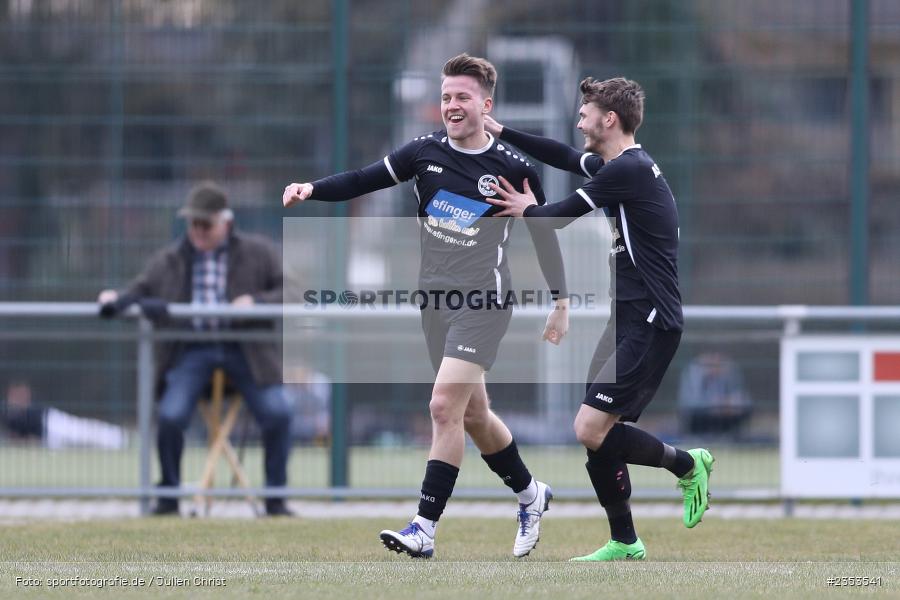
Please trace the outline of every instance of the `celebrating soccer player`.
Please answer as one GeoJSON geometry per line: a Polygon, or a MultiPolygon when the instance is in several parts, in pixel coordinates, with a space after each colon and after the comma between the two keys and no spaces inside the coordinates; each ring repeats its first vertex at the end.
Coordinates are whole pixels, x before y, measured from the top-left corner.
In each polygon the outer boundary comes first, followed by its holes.
{"type": "Polygon", "coordinates": [[[558,203],[545,205],[526,189],[521,194],[507,181],[495,187],[500,197],[486,200],[504,209],[497,216],[553,217],[554,226],[561,226],[600,207],[614,220],[610,266],[616,274],[612,291],[611,321],[601,337],[589,368],[586,394],[574,424],[577,439],[587,448],[587,470],[598,499],[607,513],[611,534],[610,542],[591,554],[573,559],[579,561],[601,561],[644,558],[647,551],[635,531],[629,503],[631,489],[627,463],[668,469],[676,476],[683,494],[685,527],[694,528],[708,507],[708,480],[714,457],[705,449],[682,450],[671,447],[650,434],[623,422],[635,422],[653,397],[678,346],[684,323],[677,275],[678,217],[674,197],[659,167],[634,139],[643,117],[644,92],[638,83],[620,77],[598,82],[590,77],[581,82],[582,103],[577,126],[584,136],[584,153],[555,141],[506,128],[487,117],[486,128],[502,140],[516,145],[544,163],[590,178],[589,182],[558,203]]]}
{"type": "MultiPolygon", "coordinates": [[[[429,404],[434,435],[422,485],[418,512],[406,528],[399,531],[385,530],[379,535],[386,548],[415,557],[432,557],[436,526],[455,485],[464,452],[465,432],[472,438],[488,466],[516,493],[519,503],[518,524],[513,553],[525,557],[538,542],[541,518],[552,497],[550,486],[533,478],[522,460],[509,429],[490,408],[483,373],[491,368],[511,317],[511,307],[503,299],[511,284],[506,251],[513,219],[490,219],[498,210],[484,199],[497,193],[490,185],[502,180],[521,188],[527,179],[539,203],[544,201],[537,172],[515,149],[500,143],[484,129],[484,116],[492,110],[496,71],[488,61],[464,54],[448,60],[442,69],[441,114],[446,129],[417,137],[379,161],[360,170],[338,174],[310,183],[292,183],[284,189],[283,206],[306,200],[341,201],[414,179],[421,230],[422,257],[419,280],[423,290],[480,292],[497,303],[464,304],[459,308],[430,305],[421,311],[422,324],[436,378],[429,404]]],[[[557,345],[568,330],[568,301],[561,255],[553,229],[529,225],[544,276],[554,294],[555,306],[548,317],[543,338],[557,345]]]]}

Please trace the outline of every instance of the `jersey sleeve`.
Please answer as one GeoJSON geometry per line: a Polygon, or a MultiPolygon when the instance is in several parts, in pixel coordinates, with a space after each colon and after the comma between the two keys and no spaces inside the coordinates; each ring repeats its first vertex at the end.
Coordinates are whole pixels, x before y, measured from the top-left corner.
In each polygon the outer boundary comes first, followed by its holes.
{"type": "Polygon", "coordinates": [[[612,206],[634,199],[639,188],[638,165],[632,157],[623,156],[604,165],[590,181],[561,201],[543,206],[530,206],[522,213],[527,217],[552,217],[555,228],[565,227],[572,221],[601,207],[612,206]]]}
{"type": "Polygon", "coordinates": [[[617,159],[609,162],[594,175],[590,181],[576,191],[593,210],[602,206],[612,206],[635,199],[640,186],[640,167],[635,157],[624,155],[617,159]]]}
{"type": "Polygon", "coordinates": [[[416,139],[395,150],[385,157],[383,161],[393,180],[397,184],[408,180],[412,178],[416,175],[415,168],[415,161],[425,141],[420,138],[416,139]]]}
{"type": "Polygon", "coordinates": [[[561,251],[556,233],[551,223],[542,219],[524,219],[534,244],[539,265],[544,278],[550,290],[552,299],[565,298],[569,296],[566,284],[565,270],[561,251]]]}
{"type": "Polygon", "coordinates": [[[561,201],[540,206],[533,205],[526,208],[522,215],[529,218],[536,217],[546,218],[553,228],[558,229],[566,226],[573,221],[578,218],[593,211],[595,207],[586,202],[584,198],[577,192],[570,195],[561,201]]]}
{"type": "Polygon", "coordinates": [[[360,169],[336,174],[313,182],[313,191],[310,198],[316,200],[333,202],[338,201],[343,201],[395,185],[396,181],[392,177],[383,160],[360,169]]]}
{"type": "Polygon", "coordinates": [[[536,159],[553,167],[586,177],[592,177],[600,168],[603,164],[602,158],[598,155],[590,153],[582,153],[567,145],[551,139],[504,127],[500,139],[516,146],[536,159]]]}
{"type": "Polygon", "coordinates": [[[395,150],[381,160],[360,169],[337,174],[313,182],[312,199],[326,201],[342,201],[392,186],[412,178],[415,174],[414,167],[415,159],[424,141],[417,139],[395,150]]]}
{"type": "MultiPolygon", "coordinates": [[[[563,260],[557,237],[552,225],[542,220],[525,220],[526,224],[533,242],[541,271],[554,299],[568,297],[563,260]]],[[[524,164],[522,171],[522,178],[528,180],[529,186],[539,205],[546,205],[546,199],[538,173],[532,165],[524,164]]]]}

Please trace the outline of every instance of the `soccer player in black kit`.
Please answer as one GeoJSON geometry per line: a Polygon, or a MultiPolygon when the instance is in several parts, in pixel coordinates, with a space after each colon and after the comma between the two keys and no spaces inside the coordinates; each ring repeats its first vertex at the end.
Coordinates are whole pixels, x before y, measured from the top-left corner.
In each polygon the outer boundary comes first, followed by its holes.
{"type": "MultiPolygon", "coordinates": [[[[466,432],[470,435],[488,465],[519,498],[518,524],[513,553],[517,558],[528,554],[539,540],[540,520],[552,497],[550,486],[531,477],[505,424],[490,410],[483,373],[491,367],[511,316],[511,308],[503,300],[511,287],[506,248],[514,219],[490,219],[499,210],[484,199],[497,193],[491,186],[502,179],[520,187],[525,179],[534,182],[536,198],[544,202],[535,170],[515,149],[499,142],[484,130],[484,117],[491,109],[497,71],[487,60],[463,54],[449,60],[442,69],[441,112],[446,130],[422,135],[379,161],[360,170],[338,174],[310,183],[292,183],[285,188],[283,203],[285,207],[304,200],[340,201],[414,179],[421,233],[422,259],[419,278],[423,291],[442,292],[443,306],[430,305],[422,309],[422,325],[436,377],[429,406],[433,425],[432,445],[424,476],[418,512],[408,526],[400,531],[384,530],[379,536],[387,549],[417,557],[433,556],[435,528],[453,489],[463,457],[466,432]],[[462,306],[450,307],[450,294],[461,293],[468,299],[462,306]]],[[[530,224],[529,229],[537,249],[540,266],[554,295],[555,306],[547,320],[543,338],[558,345],[568,328],[568,299],[560,250],[553,229],[530,224]]]]}
{"type": "Polygon", "coordinates": [[[577,128],[584,134],[584,153],[552,140],[512,130],[488,118],[486,128],[502,140],[516,145],[544,163],[590,178],[589,182],[558,203],[539,206],[526,185],[522,194],[504,180],[496,189],[499,197],[486,200],[505,209],[497,216],[554,217],[550,221],[558,228],[601,207],[614,222],[610,266],[615,272],[615,286],[611,291],[613,324],[606,326],[590,364],[586,394],[574,423],[576,438],[587,448],[587,470],[598,499],[607,513],[611,535],[610,542],[591,554],[572,559],[578,561],[602,561],[645,558],[647,551],[635,531],[629,503],[631,488],[627,464],[635,464],[668,469],[676,476],[684,498],[684,526],[694,528],[708,507],[708,482],[714,457],[705,449],[682,450],[671,447],[650,434],[623,422],[635,422],[653,397],[678,346],[684,323],[677,275],[678,217],[674,197],[658,165],[633,139],[643,117],[644,92],[638,83],[620,77],[598,82],[590,77],[581,82],[582,101],[577,128]]]}

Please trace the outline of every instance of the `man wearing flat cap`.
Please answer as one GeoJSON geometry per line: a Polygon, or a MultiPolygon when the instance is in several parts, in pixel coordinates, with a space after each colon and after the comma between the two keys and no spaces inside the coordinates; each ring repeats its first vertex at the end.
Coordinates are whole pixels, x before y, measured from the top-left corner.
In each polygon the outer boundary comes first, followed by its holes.
{"type": "MultiPolygon", "coordinates": [[[[165,307],[167,303],[188,303],[200,306],[231,304],[237,306],[282,302],[283,277],[280,256],[272,244],[262,238],[235,230],[233,213],[228,207],[226,194],[215,184],[208,182],[199,185],[190,192],[186,204],[178,213],[187,223],[186,235],[157,252],[124,291],[103,290],[98,297],[103,317],[115,315],[131,303],[136,303],[161,326],[185,328],[197,331],[249,329],[273,329],[271,322],[227,320],[218,318],[196,318],[184,321],[168,320],[165,307]]],[[[210,340],[162,342],[156,346],[158,413],[158,447],[161,475],[160,488],[177,488],[180,484],[180,464],[186,430],[197,403],[216,368],[223,368],[230,382],[241,394],[261,428],[263,437],[265,482],[267,487],[282,487],[286,485],[290,440],[291,402],[282,385],[281,356],[277,333],[273,331],[271,340],[242,342],[210,340]]],[[[159,497],[153,514],[178,514],[178,498],[159,497]]],[[[290,515],[283,498],[267,498],[266,513],[273,516],[290,515]]]]}

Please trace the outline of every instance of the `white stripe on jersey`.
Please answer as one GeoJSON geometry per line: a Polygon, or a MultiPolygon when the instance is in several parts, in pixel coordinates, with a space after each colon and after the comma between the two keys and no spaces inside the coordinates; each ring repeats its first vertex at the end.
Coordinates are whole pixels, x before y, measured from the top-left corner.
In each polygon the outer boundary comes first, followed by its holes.
{"type": "Polygon", "coordinates": [[[582,197],[593,210],[597,210],[597,207],[587,194],[583,189],[579,188],[575,192],[582,197]]]}
{"type": "Polygon", "coordinates": [[[390,163],[388,156],[385,156],[383,160],[386,167],[390,175],[397,184],[401,183],[394,171],[390,163]]]}
{"type": "Polygon", "coordinates": [[[623,204],[619,202],[619,211],[621,219],[622,232],[625,242],[626,247],[633,264],[636,265],[630,242],[627,220],[623,204]]]}
{"type": "Polygon", "coordinates": [[[582,170],[588,178],[594,176],[587,171],[585,163],[588,157],[593,156],[593,153],[583,153],[583,154],[580,160],[580,165],[582,170]]]}
{"type": "Polygon", "coordinates": [[[652,324],[656,316],[657,312],[655,308],[653,308],[649,315],[647,319],[647,322],[652,324]]]}
{"type": "Polygon", "coordinates": [[[419,208],[421,205],[421,199],[419,193],[418,187],[417,186],[419,178],[416,175],[413,187],[414,193],[416,197],[417,203],[416,212],[417,224],[421,226],[422,222],[421,218],[419,214],[419,208]]]}
{"type": "MultiPolygon", "coordinates": [[[[511,219],[507,218],[504,228],[504,235],[502,240],[498,246],[498,252],[497,267],[498,267],[502,264],[503,254],[503,249],[502,245],[507,241],[509,232],[509,226],[511,219]]],[[[494,268],[498,300],[500,297],[502,292],[501,277],[499,270],[494,268]]]]}

